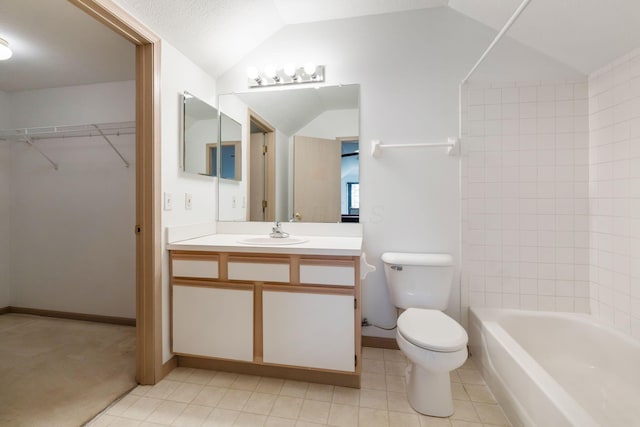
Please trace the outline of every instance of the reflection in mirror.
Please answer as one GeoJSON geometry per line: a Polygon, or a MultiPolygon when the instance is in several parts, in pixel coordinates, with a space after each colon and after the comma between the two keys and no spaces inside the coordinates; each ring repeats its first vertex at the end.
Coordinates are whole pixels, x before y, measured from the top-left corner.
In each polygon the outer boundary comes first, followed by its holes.
{"type": "Polygon", "coordinates": [[[357,222],[359,213],[359,84],[313,88],[260,91],[222,95],[219,100],[220,109],[243,125],[242,145],[246,151],[243,164],[247,171],[245,185],[235,187],[233,196],[225,189],[219,190],[219,221],[264,221],[357,222]]]}
{"type": "Polygon", "coordinates": [[[183,171],[201,175],[213,176],[217,176],[218,119],[218,113],[217,109],[194,96],[188,92],[184,92],[183,97],[182,121],[183,125],[182,139],[183,141],[183,171]]]}
{"type": "Polygon", "coordinates": [[[241,146],[242,130],[241,124],[221,112],[220,117],[220,178],[240,181],[242,178],[242,150],[241,146]]]}

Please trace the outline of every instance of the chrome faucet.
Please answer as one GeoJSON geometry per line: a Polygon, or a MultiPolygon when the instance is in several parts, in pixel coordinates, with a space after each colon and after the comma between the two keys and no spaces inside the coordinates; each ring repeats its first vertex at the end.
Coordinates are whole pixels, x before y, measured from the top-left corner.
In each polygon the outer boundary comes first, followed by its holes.
{"type": "Polygon", "coordinates": [[[281,228],[281,224],[279,221],[275,221],[275,226],[272,228],[272,232],[268,235],[272,238],[285,238],[289,237],[289,233],[284,232],[281,228]]]}

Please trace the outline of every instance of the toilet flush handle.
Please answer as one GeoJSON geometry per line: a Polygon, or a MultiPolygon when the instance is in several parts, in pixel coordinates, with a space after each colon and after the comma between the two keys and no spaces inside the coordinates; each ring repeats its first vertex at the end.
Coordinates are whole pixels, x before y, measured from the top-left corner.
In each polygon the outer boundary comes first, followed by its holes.
{"type": "Polygon", "coordinates": [[[403,266],[399,265],[392,265],[390,268],[393,270],[399,271],[403,271],[403,266]]]}

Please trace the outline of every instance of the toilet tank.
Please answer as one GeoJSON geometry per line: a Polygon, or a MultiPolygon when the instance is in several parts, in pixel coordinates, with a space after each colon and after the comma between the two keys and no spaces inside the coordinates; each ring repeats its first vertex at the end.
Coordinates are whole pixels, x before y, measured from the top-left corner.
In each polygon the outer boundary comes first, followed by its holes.
{"type": "Polygon", "coordinates": [[[412,308],[422,308],[440,310],[445,310],[448,305],[452,286],[454,270],[453,258],[450,254],[442,253],[393,253],[389,252],[382,255],[387,286],[392,303],[397,307],[403,309],[412,308]]]}

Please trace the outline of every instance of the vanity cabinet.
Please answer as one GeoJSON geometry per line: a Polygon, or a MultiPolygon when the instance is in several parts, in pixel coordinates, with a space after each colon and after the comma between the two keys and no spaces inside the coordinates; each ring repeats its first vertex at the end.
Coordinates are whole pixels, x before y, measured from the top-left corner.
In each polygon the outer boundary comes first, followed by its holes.
{"type": "Polygon", "coordinates": [[[172,352],[179,356],[179,365],[186,366],[206,367],[269,376],[273,376],[359,387],[360,375],[360,308],[359,257],[286,254],[175,251],[171,253],[171,290],[172,352]]]}

